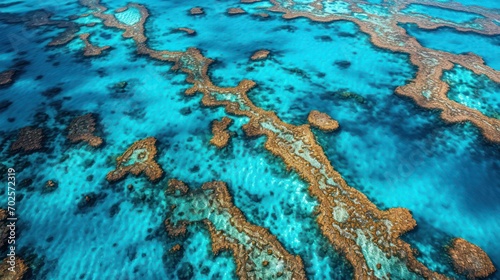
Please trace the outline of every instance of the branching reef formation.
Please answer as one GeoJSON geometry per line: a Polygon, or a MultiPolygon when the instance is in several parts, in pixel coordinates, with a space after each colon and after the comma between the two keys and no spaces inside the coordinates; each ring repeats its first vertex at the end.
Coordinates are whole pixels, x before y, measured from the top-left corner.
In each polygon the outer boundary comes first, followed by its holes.
{"type": "Polygon", "coordinates": [[[298,256],[294,256],[287,252],[276,238],[266,229],[255,225],[248,222],[243,214],[234,204],[225,183],[220,181],[205,183],[200,189],[191,191],[183,182],[176,180],[170,180],[166,191],[167,197],[173,209],[165,221],[165,225],[168,233],[174,237],[186,233],[188,224],[202,221],[209,231],[212,242],[212,250],[215,255],[224,250],[231,250],[237,264],[236,273],[240,279],[272,279],[284,277],[280,279],[306,279],[302,259],[298,256]]]}
{"type": "MultiPolygon", "coordinates": [[[[296,171],[309,185],[309,193],[319,201],[317,221],[322,232],[334,246],[354,266],[354,278],[359,279],[376,279],[390,276],[403,279],[410,279],[422,277],[429,279],[445,279],[445,276],[432,271],[416,259],[414,249],[399,236],[411,230],[417,225],[409,210],[402,208],[396,208],[381,210],[359,191],[349,186],[337,171],[332,166],[308,125],[295,126],[284,122],[273,112],[267,111],[254,105],[247,95],[248,91],[255,86],[255,81],[243,80],[235,87],[224,88],[214,85],[207,73],[212,60],[204,57],[198,49],[191,48],[183,52],[177,51],[157,51],[148,47],[144,29],[145,18],[131,26],[117,24],[112,15],[102,15],[107,9],[97,0],[79,0],[92,11],[97,18],[105,17],[105,26],[121,28],[124,32],[123,36],[134,40],[137,46],[138,54],[145,55],[157,60],[175,63],[172,70],[179,70],[187,74],[186,81],[193,86],[185,91],[186,95],[202,94],[202,104],[211,107],[222,107],[231,115],[249,117],[249,122],[242,127],[248,136],[268,136],[264,147],[273,154],[283,160],[288,168],[296,171]]],[[[496,138],[494,130],[482,130],[492,141],[496,138]]],[[[144,6],[129,3],[137,7],[146,18],[149,14],[144,6]]],[[[484,70],[491,69],[482,64],[479,68],[484,70]]],[[[447,53],[447,57],[457,57],[447,53]]]]}
{"type": "Polygon", "coordinates": [[[406,30],[398,24],[403,23],[416,23],[420,28],[429,29],[436,29],[442,27],[449,27],[462,32],[473,32],[486,35],[500,35],[500,26],[494,22],[500,22],[500,14],[478,7],[466,7],[460,4],[425,0],[402,0],[390,1],[377,4],[354,0],[334,1],[326,1],[314,0],[307,4],[297,3],[292,0],[270,0],[273,5],[271,11],[283,13],[283,18],[290,19],[305,17],[317,22],[328,22],[344,20],[353,22],[358,25],[361,31],[369,35],[371,41],[375,46],[396,52],[409,54],[412,65],[417,67],[417,75],[409,84],[401,86],[396,89],[397,94],[410,97],[419,105],[425,108],[442,110],[441,116],[445,121],[454,123],[466,121],[470,121],[481,130],[484,137],[493,142],[500,142],[500,120],[488,117],[478,111],[451,100],[446,96],[450,86],[441,80],[444,71],[452,69],[454,65],[460,65],[479,75],[484,75],[496,83],[500,83],[500,73],[485,64],[482,58],[474,54],[453,54],[424,47],[414,38],[407,34],[406,30]],[[437,20],[429,16],[422,14],[417,16],[401,12],[411,4],[419,4],[451,10],[472,13],[479,15],[473,22],[460,24],[442,19],[437,20]]]}
{"type": "MultiPolygon", "coordinates": [[[[188,95],[202,94],[202,105],[213,107],[223,107],[229,115],[248,117],[249,122],[242,128],[248,136],[266,136],[265,148],[274,155],[282,159],[288,168],[296,171],[309,185],[309,193],[318,200],[317,221],[322,232],[333,245],[353,266],[355,279],[374,279],[388,277],[407,279],[423,277],[427,279],[445,279],[445,276],[432,271],[416,259],[414,249],[399,237],[417,225],[409,210],[402,208],[381,210],[362,193],[348,185],[338,172],[332,166],[308,125],[295,126],[284,122],[272,111],[266,111],[252,103],[247,94],[256,84],[251,80],[242,80],[237,87],[222,88],[214,85],[207,73],[212,60],[204,57],[198,49],[192,48],[185,51],[154,50],[148,47],[144,27],[149,12],[144,6],[131,3],[126,6],[140,10],[140,20],[132,24],[121,23],[97,0],[80,0],[81,4],[92,10],[92,14],[103,21],[104,26],[121,29],[124,37],[134,40],[138,54],[174,64],[172,68],[188,75],[186,81],[193,85],[184,92],[188,95]]],[[[282,1],[270,0],[275,5],[269,10],[283,13],[285,18],[290,19],[302,16],[317,21],[328,22],[338,20],[347,20],[356,23],[364,33],[369,34],[373,44],[386,49],[409,54],[411,61],[418,69],[417,75],[412,82],[397,89],[397,93],[413,98],[422,107],[442,110],[442,118],[451,122],[469,121],[481,129],[484,136],[491,141],[500,142],[500,127],[499,120],[486,117],[476,110],[466,107],[447,98],[448,85],[441,80],[442,72],[458,64],[476,73],[485,75],[495,82],[500,82],[499,73],[484,64],[481,58],[473,54],[457,55],[425,48],[407,34],[397,23],[414,22],[424,28],[435,28],[449,26],[460,31],[469,31],[484,34],[499,34],[500,27],[492,21],[499,21],[499,16],[478,7],[470,9],[484,17],[475,21],[475,25],[462,26],[444,21],[437,23],[426,17],[415,18],[398,12],[412,3],[422,3],[457,10],[467,10],[458,4],[434,3],[428,1],[398,0],[391,4],[380,4],[377,9],[369,9],[370,4],[352,0],[343,1],[348,7],[348,12],[329,12],[324,5],[332,2],[318,0],[301,6],[290,0],[282,1]]],[[[162,174],[161,169],[153,159],[156,153],[154,137],[135,142],[117,161],[117,169],[108,174],[108,180],[113,181],[121,178],[129,172],[136,175],[144,171],[151,180],[158,179],[162,174]]],[[[243,265],[253,257],[247,248],[242,248],[234,239],[228,240],[227,232],[223,232],[211,221],[205,222],[211,233],[215,253],[224,248],[231,248],[239,266],[237,274],[242,278],[248,274],[243,265]]],[[[229,201],[226,187],[216,182],[204,186],[202,196],[211,194],[220,197],[207,203],[224,203],[229,201]]],[[[177,221],[173,227],[168,219],[166,225],[171,235],[184,233],[187,222],[177,221]]],[[[188,192],[187,186],[179,183],[174,186],[181,196],[188,192]]],[[[473,259],[477,256],[476,251],[466,251],[468,257],[473,259]]],[[[262,266],[267,267],[272,261],[262,260],[262,266]]],[[[199,215],[205,219],[206,206],[199,215]]],[[[269,242],[273,237],[269,236],[260,242],[269,242]]],[[[299,274],[300,269],[291,269],[299,274]]]]}
{"type": "Polygon", "coordinates": [[[110,46],[99,47],[94,45],[89,41],[90,33],[84,33],[79,36],[80,38],[83,42],[85,46],[84,51],[84,56],[89,56],[87,57],[94,56],[98,56],[102,54],[102,52],[110,48],[110,46]]]}

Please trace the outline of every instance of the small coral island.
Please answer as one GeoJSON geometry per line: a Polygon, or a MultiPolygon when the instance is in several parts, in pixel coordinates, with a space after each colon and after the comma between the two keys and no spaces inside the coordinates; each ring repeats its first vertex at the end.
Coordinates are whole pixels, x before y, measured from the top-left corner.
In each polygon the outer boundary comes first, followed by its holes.
{"type": "Polygon", "coordinates": [[[312,126],[322,130],[324,131],[331,132],[337,129],[339,126],[338,122],[330,117],[330,116],[324,113],[318,112],[320,111],[312,110],[308,116],[308,121],[312,126]]]}
{"type": "Polygon", "coordinates": [[[254,61],[260,60],[264,60],[265,59],[269,56],[270,52],[269,50],[259,50],[252,54],[252,55],[250,59],[254,61]]]}

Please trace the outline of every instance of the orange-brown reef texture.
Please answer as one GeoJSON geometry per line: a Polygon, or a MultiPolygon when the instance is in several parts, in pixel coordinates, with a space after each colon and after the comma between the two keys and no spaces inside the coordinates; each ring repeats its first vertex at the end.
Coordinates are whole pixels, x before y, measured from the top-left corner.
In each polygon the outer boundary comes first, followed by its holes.
{"type": "Polygon", "coordinates": [[[204,12],[203,8],[199,7],[194,7],[190,9],[189,13],[192,15],[199,15],[204,14],[204,12]]]}
{"type": "Polygon", "coordinates": [[[170,235],[175,236],[186,233],[188,224],[202,222],[208,228],[212,242],[212,252],[217,255],[220,251],[231,250],[237,265],[236,274],[241,279],[272,279],[282,277],[282,279],[306,279],[302,259],[298,256],[294,256],[287,252],[276,238],[266,229],[255,225],[248,222],[242,212],[233,204],[231,196],[224,182],[216,181],[203,184],[201,189],[190,191],[184,183],[177,180],[169,181],[166,191],[167,198],[171,204],[175,205],[165,221],[166,230],[170,235]]]}
{"type": "Polygon", "coordinates": [[[458,273],[466,275],[469,279],[473,279],[486,277],[496,271],[495,267],[486,253],[482,249],[475,245],[461,238],[455,238],[451,243],[448,252],[452,260],[455,269],[458,273]]]}
{"type": "Polygon", "coordinates": [[[176,30],[184,32],[188,34],[189,35],[195,35],[196,33],[196,31],[192,29],[184,27],[180,27],[182,28],[177,28],[176,30]]]}
{"type": "Polygon", "coordinates": [[[256,60],[263,60],[267,58],[269,56],[270,52],[271,51],[265,50],[259,50],[255,52],[254,52],[251,57],[250,59],[255,61],[256,60]]]}
{"type": "Polygon", "coordinates": [[[95,147],[99,147],[103,142],[102,138],[94,135],[96,124],[96,120],[94,115],[90,113],[74,118],[71,122],[68,127],[68,133],[67,137],[71,143],[76,143],[82,141],[87,142],[90,146],[95,147]]]}
{"type": "Polygon", "coordinates": [[[309,113],[308,117],[308,121],[312,126],[320,129],[324,131],[331,132],[335,130],[339,127],[339,125],[337,121],[332,119],[330,116],[324,113],[320,112],[316,110],[314,110],[309,113]]]}
{"type": "MultiPolygon", "coordinates": [[[[175,63],[171,70],[179,70],[187,74],[186,81],[193,86],[184,92],[189,95],[202,93],[202,105],[214,107],[219,106],[224,107],[227,113],[237,116],[249,117],[249,123],[242,128],[250,136],[268,136],[264,147],[274,155],[281,158],[289,169],[295,170],[309,185],[309,193],[318,200],[317,221],[322,232],[334,246],[354,266],[354,279],[374,279],[388,277],[408,279],[421,276],[427,279],[447,279],[444,275],[432,271],[415,258],[416,250],[399,237],[403,234],[411,230],[417,225],[408,209],[396,208],[381,210],[362,193],[348,185],[338,172],[332,166],[308,125],[295,126],[284,122],[273,112],[264,110],[254,105],[247,95],[248,91],[256,85],[253,81],[243,79],[237,87],[222,88],[213,84],[207,72],[212,60],[203,56],[198,49],[191,48],[183,52],[159,51],[149,48],[146,43],[147,39],[144,33],[136,33],[131,36],[133,30],[144,30],[144,19],[132,26],[117,25],[115,20],[108,19],[104,21],[105,26],[122,28],[124,37],[133,39],[137,45],[138,54],[146,55],[154,59],[175,63]],[[399,268],[393,271],[392,267],[399,268]]],[[[114,16],[102,14],[107,9],[97,0],[80,0],[80,3],[92,10],[94,15],[99,18],[114,16]]],[[[429,55],[438,54],[438,57],[458,58],[457,63],[463,63],[471,55],[459,56],[428,50],[429,55]]],[[[491,75],[494,71],[482,64],[474,64],[480,73],[483,69],[491,75]]],[[[493,130],[483,129],[483,134],[493,140],[497,139],[493,130]]],[[[137,5],[143,15],[149,15],[145,7],[137,5]]],[[[480,120],[492,121],[484,116],[480,120]]],[[[387,20],[379,17],[373,17],[379,20],[387,20]]],[[[361,24],[362,30],[367,29],[361,24]]],[[[274,10],[279,10],[275,5],[274,10]]]]}
{"type": "Polygon", "coordinates": [[[79,36],[82,41],[83,41],[85,46],[84,51],[84,56],[97,56],[101,55],[103,51],[108,49],[111,47],[109,46],[99,47],[94,45],[90,43],[89,39],[90,35],[89,33],[84,33],[79,36]]]}
{"type": "Polygon", "coordinates": [[[210,139],[210,143],[214,145],[218,148],[224,148],[229,142],[231,136],[228,130],[227,129],[232,122],[232,119],[231,119],[227,117],[223,117],[220,121],[215,119],[212,123],[212,132],[213,136],[211,140],[210,139]]]}
{"type": "Polygon", "coordinates": [[[237,7],[239,8],[229,8],[227,11],[228,14],[231,15],[245,14],[247,12],[241,8],[237,7]]]}
{"type": "Polygon", "coordinates": [[[150,181],[155,182],[161,178],[163,174],[163,170],[155,160],[157,152],[156,145],[156,138],[152,137],[147,138],[134,142],[122,155],[117,158],[117,162],[115,170],[109,172],[105,178],[110,182],[114,182],[122,179],[129,173],[130,173],[136,176],[143,172],[150,181]]]}
{"type": "Polygon", "coordinates": [[[40,150],[43,146],[43,140],[44,136],[42,128],[38,128],[27,126],[28,127],[21,128],[18,134],[16,141],[12,143],[10,150],[13,152],[17,152],[21,151],[26,153],[33,152],[40,150]]]}
{"type": "Polygon", "coordinates": [[[358,25],[361,31],[369,35],[372,43],[378,47],[409,55],[411,63],[418,68],[416,76],[410,83],[396,89],[397,94],[410,97],[419,105],[425,108],[442,110],[441,116],[445,121],[453,123],[468,121],[472,123],[480,129],[485,138],[493,142],[500,142],[500,120],[488,117],[477,110],[468,107],[451,100],[446,96],[450,86],[441,80],[443,71],[449,70],[455,65],[460,65],[479,75],[484,75],[496,83],[500,83],[500,73],[485,64],[482,58],[472,53],[464,54],[453,54],[424,47],[414,38],[407,34],[406,30],[398,24],[403,23],[414,23],[424,29],[435,29],[441,27],[449,27],[461,32],[473,32],[488,35],[500,35],[500,26],[494,22],[500,22],[500,14],[478,7],[466,7],[457,3],[448,3],[424,0],[404,0],[388,1],[378,5],[378,9],[368,9],[366,3],[354,0],[345,0],[349,7],[354,13],[332,13],[325,10],[321,0],[315,0],[304,6],[308,8],[296,9],[295,2],[291,0],[286,1],[270,0],[274,6],[268,10],[283,13],[283,18],[290,19],[305,17],[317,22],[329,22],[343,20],[350,21],[358,25]],[[400,12],[413,3],[439,7],[451,10],[470,12],[482,15],[469,24],[459,24],[445,20],[435,21],[430,17],[425,15],[415,16],[400,12]]]}
{"type": "Polygon", "coordinates": [[[9,270],[10,265],[8,262],[7,264],[8,258],[3,259],[0,265],[0,279],[5,280],[20,280],[24,279],[24,277],[28,270],[28,266],[25,264],[23,260],[17,257],[15,261],[16,263],[15,267],[14,272],[13,272],[9,270]]]}

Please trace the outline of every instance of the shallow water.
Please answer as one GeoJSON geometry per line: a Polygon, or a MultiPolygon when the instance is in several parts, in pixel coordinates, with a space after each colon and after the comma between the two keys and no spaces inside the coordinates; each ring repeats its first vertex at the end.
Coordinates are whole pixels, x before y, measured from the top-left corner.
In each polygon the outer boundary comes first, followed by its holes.
{"type": "MultiPolygon", "coordinates": [[[[213,256],[208,231],[201,225],[190,226],[186,238],[170,238],[162,225],[168,208],[163,191],[169,177],[183,180],[193,188],[212,180],[225,180],[237,206],[250,222],[269,229],[288,252],[301,256],[309,279],[351,279],[352,269],[323,236],[312,213],[318,202],[307,192],[308,185],[263,147],[264,138],[248,139],[240,129],[249,119],[230,116],[234,121],[230,128],[234,134],[228,147],[220,150],[208,144],[211,137],[210,122],[228,115],[221,109],[201,106],[201,96],[187,97],[182,93],[189,87],[183,74],[169,70],[171,65],[135,55],[133,40],[122,38],[120,31],[105,27],[100,23],[93,27],[82,27],[78,33],[91,32],[90,42],[99,46],[112,46],[101,57],[83,58],[81,40],[74,40],[61,48],[46,46],[59,31],[51,27],[27,28],[20,24],[0,23],[0,72],[20,61],[28,61],[12,85],[0,88],[0,101],[7,100],[13,103],[0,113],[1,164],[16,169],[18,183],[32,178],[18,189],[19,255],[28,260],[35,279],[213,279],[234,279],[236,267],[231,253],[213,256]],[[142,176],[129,176],[123,181],[110,185],[104,176],[115,167],[115,159],[134,142],[149,136],[158,138],[158,161],[165,173],[164,179],[155,185],[142,176]],[[65,139],[66,127],[72,118],[90,112],[98,114],[98,131],[105,141],[104,147],[94,149],[85,144],[71,144],[65,139]],[[10,155],[8,150],[19,128],[36,124],[47,130],[46,151],[27,155],[10,155]],[[77,205],[91,192],[98,198],[95,206],[83,209],[77,205]],[[43,193],[46,180],[58,181],[59,186],[53,193],[43,193]],[[179,242],[183,247],[180,257],[169,254],[170,248],[179,242]],[[61,88],[55,97],[49,94],[53,88],[61,88]],[[122,89],[116,85],[124,80],[128,84],[122,89]],[[126,189],[132,183],[134,191],[126,189]]],[[[421,109],[410,99],[395,95],[394,90],[414,77],[415,72],[406,55],[375,48],[355,24],[347,22],[316,23],[304,18],[287,21],[274,12],[266,20],[253,14],[268,7],[268,2],[240,5],[237,1],[194,1],[180,4],[174,1],[144,1],[151,14],[145,26],[152,49],[185,50],[190,47],[200,48],[204,55],[215,60],[209,71],[213,82],[220,86],[236,86],[243,78],[254,80],[259,85],[248,94],[257,106],[274,111],[283,121],[297,125],[305,123],[310,110],[324,111],[340,123],[340,129],[332,134],[313,130],[331,162],[350,185],[364,193],[382,209],[401,206],[410,209],[419,226],[403,238],[422,252],[419,259],[432,269],[456,277],[442,248],[453,237],[463,237],[484,249],[498,267],[500,258],[495,239],[500,227],[498,219],[500,192],[500,146],[486,142],[471,124],[444,124],[438,112],[421,109]],[[252,62],[248,58],[259,49],[271,50],[271,56],[265,61],[252,62]],[[225,10],[241,5],[248,14],[229,16],[225,10]],[[194,6],[204,6],[205,15],[193,17],[187,11],[194,6]],[[174,30],[180,26],[196,30],[195,37],[174,30]]],[[[497,38],[445,30],[424,31],[408,24],[408,32],[426,46],[456,53],[472,51],[483,57],[488,65],[498,70],[500,63],[492,50],[498,49],[497,38]],[[474,39],[474,45],[456,43],[474,39]]],[[[494,117],[498,115],[498,85],[456,67],[442,78],[451,85],[449,98],[494,117]],[[466,94],[474,87],[474,94],[466,94]]],[[[2,12],[22,13],[44,7],[62,18],[87,11],[74,1],[44,1],[35,3],[22,3],[2,8],[2,12]]],[[[128,25],[138,21],[137,12],[130,8],[117,18],[128,25]]],[[[108,1],[110,12],[129,1],[108,1]]],[[[76,20],[82,23],[99,22],[94,16],[76,20]]]]}

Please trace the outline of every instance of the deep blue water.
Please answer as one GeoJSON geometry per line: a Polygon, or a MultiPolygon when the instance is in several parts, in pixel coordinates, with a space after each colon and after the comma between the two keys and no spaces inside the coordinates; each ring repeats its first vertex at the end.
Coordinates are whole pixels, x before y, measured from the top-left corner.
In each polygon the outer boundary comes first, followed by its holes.
{"type": "MultiPolygon", "coordinates": [[[[252,223],[268,228],[290,253],[302,256],[309,279],[350,279],[351,269],[321,234],[312,214],[316,202],[308,193],[306,184],[263,148],[264,139],[247,139],[240,128],[248,119],[231,117],[235,122],[230,128],[235,134],[229,146],[221,151],[208,144],[211,137],[210,122],[227,114],[223,110],[200,106],[201,96],[185,97],[185,75],[169,71],[171,65],[136,56],[133,41],[123,38],[118,30],[105,28],[99,23],[94,27],[82,27],[80,33],[91,32],[90,42],[100,46],[109,45],[113,48],[100,57],[83,58],[81,41],[75,40],[63,47],[45,47],[58,30],[44,27],[34,29],[0,23],[0,71],[6,70],[17,61],[28,61],[12,86],[0,88],[0,100],[13,102],[1,115],[1,163],[17,169],[17,182],[30,178],[33,182],[18,190],[19,254],[30,260],[36,279],[176,279],[190,277],[194,279],[235,279],[235,264],[230,253],[213,256],[208,232],[201,225],[191,226],[187,237],[181,240],[169,238],[162,226],[168,207],[163,192],[167,178],[176,178],[196,187],[207,181],[220,180],[227,182],[235,203],[252,223]],[[165,179],[154,185],[142,176],[128,178],[116,184],[106,183],[105,176],[114,166],[114,159],[135,141],[150,136],[158,138],[158,162],[165,170],[165,179]],[[71,145],[66,141],[64,131],[71,118],[89,112],[97,113],[105,146],[95,150],[83,144],[71,145]],[[8,156],[8,150],[19,128],[35,124],[47,128],[47,151],[26,156],[8,156]],[[100,194],[96,206],[82,211],[77,207],[83,196],[90,193],[100,194]],[[46,180],[56,180],[60,185],[54,193],[41,193],[46,180]],[[178,260],[168,250],[180,241],[184,251],[178,260]],[[58,86],[62,92],[51,99],[40,93],[58,86]],[[127,92],[116,92],[114,84],[128,81],[127,92]],[[126,188],[130,183],[136,188],[132,193],[126,188]]],[[[304,124],[311,109],[325,112],[340,122],[341,130],[328,134],[314,130],[329,159],[350,185],[363,192],[381,208],[404,207],[411,210],[419,226],[417,230],[406,235],[405,239],[421,251],[420,259],[432,269],[453,275],[442,248],[452,237],[463,237],[484,249],[498,267],[500,259],[496,238],[500,225],[498,218],[500,193],[500,147],[486,142],[471,124],[444,124],[439,117],[439,113],[418,108],[412,100],[394,95],[394,89],[412,79],[416,73],[407,56],[375,48],[353,23],[314,23],[306,19],[287,21],[272,12],[267,20],[249,14],[230,16],[224,14],[227,8],[238,6],[236,1],[194,1],[180,4],[175,1],[144,1],[151,14],[146,25],[150,46],[155,49],[184,50],[193,46],[201,49],[204,55],[216,60],[209,72],[215,84],[234,87],[242,78],[255,80],[259,86],[248,94],[257,106],[276,112],[281,119],[292,124],[304,124]],[[269,49],[272,55],[265,62],[250,62],[249,57],[258,49],[269,49]],[[190,17],[187,12],[192,6],[204,6],[205,16],[190,17]],[[172,31],[180,26],[197,30],[196,37],[172,31]]],[[[407,25],[410,33],[426,46],[452,52],[473,51],[484,57],[487,64],[498,70],[499,64],[493,50],[498,49],[497,38],[439,30],[426,32],[407,25]],[[472,48],[465,42],[464,37],[475,42],[472,48]]],[[[464,103],[487,114],[498,109],[498,86],[487,80],[475,82],[459,69],[454,69],[443,78],[458,84],[452,88],[448,96],[457,101],[469,85],[478,88],[478,93],[469,97],[483,100],[487,107],[464,103]]],[[[49,9],[60,18],[87,11],[74,1],[46,1],[34,3],[23,3],[3,8],[1,12],[24,12],[41,8],[49,9]]],[[[269,6],[266,2],[241,6],[251,13],[269,6]]],[[[119,19],[125,22],[135,22],[134,11],[127,11],[119,19]]],[[[129,1],[107,1],[111,12],[129,1]]],[[[88,17],[79,22],[98,22],[94,17],[88,17]]]]}

